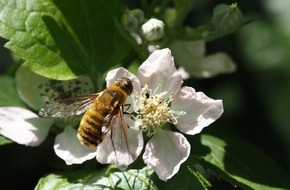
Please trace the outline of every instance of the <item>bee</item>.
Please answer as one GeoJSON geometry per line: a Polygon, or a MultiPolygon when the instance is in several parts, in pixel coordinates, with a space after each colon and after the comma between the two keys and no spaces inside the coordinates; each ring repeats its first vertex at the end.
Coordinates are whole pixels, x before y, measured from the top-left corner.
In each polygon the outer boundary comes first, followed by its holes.
{"type": "Polygon", "coordinates": [[[127,148],[128,148],[128,139],[126,131],[126,126],[123,119],[124,107],[125,102],[128,96],[132,93],[133,89],[132,81],[130,79],[123,77],[124,78],[119,78],[111,85],[99,93],[81,96],[57,100],[43,108],[39,111],[39,115],[43,117],[52,117],[63,118],[68,116],[79,115],[84,114],[82,118],[78,129],[77,136],[80,142],[84,145],[88,147],[93,148],[97,147],[103,140],[108,132],[112,130],[112,120],[115,115],[119,117],[127,148]]]}

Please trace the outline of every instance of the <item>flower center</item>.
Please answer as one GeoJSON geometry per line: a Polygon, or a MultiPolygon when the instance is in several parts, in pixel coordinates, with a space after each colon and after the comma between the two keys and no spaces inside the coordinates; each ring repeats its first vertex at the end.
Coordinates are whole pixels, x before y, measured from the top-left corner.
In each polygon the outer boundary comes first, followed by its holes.
{"type": "Polygon", "coordinates": [[[156,132],[158,128],[163,126],[164,124],[169,123],[178,124],[177,118],[182,115],[187,114],[183,111],[174,111],[170,109],[170,104],[173,99],[173,94],[171,94],[169,98],[164,97],[167,93],[166,91],[158,94],[156,92],[159,86],[155,90],[153,94],[146,84],[142,89],[140,94],[134,94],[134,102],[136,110],[135,116],[133,116],[137,123],[139,121],[139,128],[147,132],[147,135],[150,136],[156,132]]]}

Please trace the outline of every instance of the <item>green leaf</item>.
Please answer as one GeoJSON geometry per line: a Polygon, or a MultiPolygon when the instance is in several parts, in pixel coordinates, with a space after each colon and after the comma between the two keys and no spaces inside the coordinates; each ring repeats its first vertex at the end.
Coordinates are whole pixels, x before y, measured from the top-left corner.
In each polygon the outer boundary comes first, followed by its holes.
{"type": "MultiPolygon", "coordinates": [[[[241,11],[238,7],[237,3],[233,3],[231,6],[223,4],[219,4],[214,8],[212,17],[210,22],[193,28],[189,26],[184,27],[183,30],[179,30],[175,31],[174,35],[180,39],[187,40],[203,40],[207,42],[211,41],[234,32],[239,29],[243,25],[248,23],[252,20],[245,20],[243,15],[241,11]]],[[[169,23],[173,21],[177,14],[175,10],[169,10],[167,12],[166,19],[169,23]]]]}
{"type": "Polygon", "coordinates": [[[25,108],[26,107],[25,105],[19,97],[15,87],[15,81],[12,77],[6,76],[0,76],[0,106],[10,106],[21,107],[25,108]]]}
{"type": "Polygon", "coordinates": [[[192,168],[189,167],[190,172],[195,176],[203,187],[205,189],[209,189],[207,188],[212,187],[211,183],[195,168],[194,167],[192,168]]]}
{"type": "MultiPolygon", "coordinates": [[[[283,67],[282,70],[289,70],[289,62],[290,56],[288,51],[290,44],[289,40],[285,40],[285,37],[288,38],[288,29],[280,29],[280,24],[278,27],[274,24],[270,24],[262,20],[258,20],[242,28],[239,33],[239,43],[241,46],[242,53],[244,53],[245,61],[244,63],[249,69],[257,71],[266,70],[272,71],[278,67],[283,67]]],[[[286,24],[281,26],[286,27],[286,24]]],[[[279,14],[278,12],[274,14],[279,14]]]]}
{"type": "Polygon", "coordinates": [[[90,76],[95,78],[107,70],[110,66],[118,64],[125,55],[129,52],[130,48],[117,30],[116,23],[120,21],[123,13],[121,2],[117,0],[108,1],[104,0],[97,1],[93,0],[80,1],[82,0],[73,1],[67,0],[57,1],[59,0],[53,0],[54,3],[63,15],[66,22],[62,23],[65,27],[59,27],[62,25],[56,23],[51,20],[49,21],[45,19],[47,25],[52,35],[61,51],[63,58],[71,65],[77,65],[83,67],[90,76]],[[59,37],[61,34],[66,35],[63,39],[59,37]]]}
{"type": "Polygon", "coordinates": [[[38,74],[54,79],[63,80],[71,79],[76,77],[76,75],[87,74],[94,79],[100,76],[107,68],[120,62],[123,57],[128,53],[129,47],[122,38],[120,34],[116,31],[115,22],[121,18],[122,8],[120,1],[115,0],[111,1],[100,0],[100,1],[89,0],[85,1],[71,1],[67,0],[50,2],[52,1],[32,0],[27,2],[16,0],[8,0],[0,3],[0,36],[10,41],[5,45],[21,58],[25,60],[25,65],[30,69],[38,74]]]}
{"type": "Polygon", "coordinates": [[[58,18],[60,14],[50,1],[32,0],[28,1],[10,0],[1,1],[0,6],[0,36],[10,41],[5,46],[15,53],[18,56],[24,60],[26,65],[32,70],[41,75],[57,79],[66,79],[75,77],[76,76],[60,56],[54,41],[42,20],[42,16],[46,15],[51,17],[58,18]]]}
{"type": "Polygon", "coordinates": [[[0,146],[13,143],[14,142],[9,139],[1,135],[0,136],[0,146]]]}
{"type": "Polygon", "coordinates": [[[170,46],[173,55],[176,61],[179,65],[184,67],[185,69],[191,76],[199,78],[207,78],[216,76],[221,74],[230,73],[234,72],[236,68],[235,64],[231,58],[227,54],[222,52],[218,52],[214,54],[209,55],[205,55],[205,41],[193,41],[175,40],[170,46]]]}
{"type": "Polygon", "coordinates": [[[139,32],[140,27],[144,22],[144,14],[143,10],[139,9],[135,9],[131,10],[126,10],[123,16],[122,17],[122,25],[124,28],[126,30],[130,32],[139,32]]]}
{"type": "Polygon", "coordinates": [[[220,4],[215,7],[213,11],[212,23],[220,34],[223,35],[229,34],[240,28],[240,27],[244,22],[244,18],[242,13],[238,7],[236,3],[234,4],[231,5],[231,6],[223,4],[220,4]]]}
{"type": "Polygon", "coordinates": [[[153,173],[151,177],[158,188],[158,189],[171,190],[177,190],[175,189],[182,190],[192,189],[199,190],[207,190],[208,187],[211,186],[209,182],[205,184],[206,179],[199,173],[195,169],[194,167],[190,167],[195,164],[197,164],[192,162],[193,161],[188,159],[186,162],[181,165],[180,169],[177,174],[176,174],[170,179],[166,182],[160,180],[158,177],[156,173],[153,173]]]}
{"type": "Polygon", "coordinates": [[[140,170],[133,169],[123,172],[119,171],[115,171],[117,168],[110,168],[107,170],[104,169],[102,170],[91,172],[81,171],[73,173],[67,174],[50,174],[40,179],[35,189],[37,190],[64,189],[101,189],[142,189],[155,190],[157,189],[153,182],[149,177],[153,171],[146,167],[140,170]]]}
{"type": "Polygon", "coordinates": [[[290,175],[287,173],[271,159],[261,151],[243,140],[233,136],[222,135],[222,139],[209,135],[201,135],[201,143],[205,147],[198,150],[198,146],[195,146],[194,154],[198,155],[199,159],[204,167],[210,169],[218,176],[235,186],[238,186],[245,189],[266,190],[290,189],[290,175]]]}

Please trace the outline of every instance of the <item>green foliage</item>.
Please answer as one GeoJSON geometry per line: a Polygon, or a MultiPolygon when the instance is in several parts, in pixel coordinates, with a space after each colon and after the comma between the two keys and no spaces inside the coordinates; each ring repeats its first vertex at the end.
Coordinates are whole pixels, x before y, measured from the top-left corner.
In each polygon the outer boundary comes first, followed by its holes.
{"type": "Polygon", "coordinates": [[[75,76],[69,67],[62,59],[60,56],[54,41],[41,18],[45,15],[52,17],[59,18],[60,14],[53,5],[48,1],[43,1],[33,0],[28,2],[16,0],[8,1],[1,1],[0,8],[1,13],[0,32],[1,36],[10,41],[4,45],[16,54],[16,55],[25,60],[25,64],[32,70],[42,75],[58,79],[67,79],[75,76]]]}
{"type": "Polygon", "coordinates": [[[124,56],[128,52],[129,48],[116,30],[115,25],[115,19],[120,18],[122,11],[119,1],[70,1],[55,1],[55,2],[36,0],[30,1],[27,4],[22,1],[14,0],[1,2],[0,7],[1,12],[0,35],[10,41],[5,45],[21,58],[25,60],[25,66],[37,73],[49,78],[62,80],[75,78],[79,74],[87,74],[95,79],[111,66],[117,64],[124,56]]]}
{"type": "Polygon", "coordinates": [[[221,4],[215,7],[213,11],[212,23],[215,27],[218,32],[225,35],[233,32],[239,28],[244,22],[244,20],[243,16],[236,3],[230,6],[223,4],[221,4]]]}
{"type": "Polygon", "coordinates": [[[138,170],[116,171],[116,168],[108,167],[102,170],[91,172],[84,171],[83,173],[79,171],[75,173],[63,174],[50,174],[40,179],[35,189],[37,190],[64,189],[125,189],[138,189],[156,190],[157,188],[149,177],[153,171],[146,167],[142,169],[138,170]]]}
{"type": "Polygon", "coordinates": [[[5,137],[1,135],[0,136],[0,146],[13,143],[14,142],[5,137]]]}
{"type": "Polygon", "coordinates": [[[153,179],[154,183],[158,188],[158,189],[171,190],[179,189],[182,190],[191,189],[193,188],[197,190],[207,190],[211,185],[209,181],[207,181],[203,175],[199,173],[199,172],[195,167],[196,161],[194,164],[190,159],[183,164],[182,165],[178,173],[169,180],[166,182],[160,180],[154,172],[151,177],[153,179]]]}
{"type": "Polygon", "coordinates": [[[290,184],[289,180],[290,175],[287,173],[264,153],[247,142],[232,135],[230,136],[223,134],[220,138],[209,135],[201,135],[200,141],[195,147],[194,154],[198,155],[193,159],[197,159],[204,167],[213,171],[215,175],[229,182],[234,186],[238,186],[244,189],[264,190],[265,189],[290,189],[290,184]],[[199,150],[198,147],[200,142],[205,146],[199,150]]]}
{"type": "Polygon", "coordinates": [[[11,77],[7,76],[0,76],[0,105],[1,107],[5,106],[9,106],[26,107],[22,100],[20,98],[16,90],[15,83],[15,79],[11,77]]]}
{"type": "Polygon", "coordinates": [[[247,189],[263,190],[270,189],[281,190],[290,188],[290,184],[288,180],[290,175],[286,172],[264,153],[247,142],[234,136],[222,135],[220,138],[209,135],[201,135],[200,139],[195,137],[190,138],[194,149],[189,159],[182,166],[179,172],[171,179],[166,182],[160,181],[152,169],[145,168],[139,169],[132,169],[122,172],[113,167],[106,168],[101,170],[91,171],[79,171],[66,174],[50,174],[42,178],[37,185],[35,189],[58,189],[60,188],[67,189],[75,188],[116,189],[189,189],[193,188],[199,190],[211,189],[212,185],[207,179],[208,174],[205,170],[210,170],[218,177],[223,179],[236,187],[247,189]]]}
{"type": "Polygon", "coordinates": [[[278,134],[280,142],[281,140],[285,146],[286,151],[280,146],[278,150],[282,151],[276,154],[281,158],[285,158],[289,164],[289,160],[290,153],[289,151],[290,143],[289,139],[290,131],[289,125],[290,121],[289,115],[290,109],[289,105],[290,87],[290,66],[289,62],[290,56],[289,52],[290,44],[289,26],[288,23],[290,5],[288,1],[281,1],[277,4],[270,1],[265,4],[265,11],[266,15],[271,15],[271,18],[261,18],[257,19],[249,25],[245,26],[238,34],[238,42],[239,40],[241,55],[245,58],[244,65],[251,73],[256,78],[253,82],[253,88],[256,89],[255,93],[260,100],[265,112],[265,115],[273,132],[278,134]],[[284,157],[280,155],[284,153],[284,157]]]}
{"type": "MultiPolygon", "coordinates": [[[[39,87],[43,84],[51,82],[60,84],[64,88],[70,85],[70,79],[83,79],[89,85],[81,89],[95,88],[99,91],[103,85],[105,72],[120,65],[136,71],[139,65],[149,54],[148,47],[152,46],[160,48],[169,47],[178,66],[184,67],[192,78],[204,79],[234,72],[237,68],[235,62],[226,52],[218,51],[210,54],[206,53],[206,43],[235,32],[246,23],[243,14],[236,4],[229,5],[221,4],[215,6],[212,13],[207,15],[209,19],[204,24],[196,26],[183,24],[192,22],[188,15],[198,4],[196,0],[175,0],[171,3],[154,1],[141,1],[141,8],[131,10],[122,1],[114,0],[110,1],[102,0],[74,0],[0,0],[0,36],[7,40],[6,47],[25,62],[12,76],[0,76],[0,106],[14,106],[37,110],[45,105],[39,87]],[[151,42],[144,40],[140,34],[140,26],[152,17],[157,18],[165,22],[165,34],[158,40],[151,42]]],[[[203,190],[215,188],[212,178],[212,174],[233,186],[243,189],[290,189],[289,179],[290,175],[285,171],[263,152],[246,141],[230,135],[215,133],[208,135],[189,137],[192,149],[191,154],[187,161],[183,163],[178,173],[166,182],[160,181],[154,171],[139,163],[135,164],[132,169],[121,171],[111,165],[99,170],[92,168],[88,170],[80,170],[74,169],[70,172],[50,173],[40,179],[35,189],[191,189],[203,190]]],[[[277,85],[273,82],[272,78],[284,77],[283,84],[290,85],[289,72],[282,69],[289,68],[289,44],[283,41],[290,36],[278,38],[278,30],[271,30],[265,23],[261,22],[241,30],[241,36],[245,56],[249,63],[248,68],[256,70],[273,68],[279,63],[282,67],[269,77],[259,77],[257,86],[263,90],[259,98],[263,100],[263,105],[268,108],[268,115],[273,118],[275,125],[284,127],[281,132],[287,142],[289,131],[288,108],[286,102],[290,94],[289,89],[281,84],[277,85]]],[[[13,142],[0,135],[0,146],[13,142]]],[[[224,105],[232,104],[227,98],[224,105]]],[[[225,110],[232,114],[233,108],[225,110]]]]}
{"type": "MultiPolygon", "coordinates": [[[[179,39],[194,41],[192,40],[198,40],[211,41],[226,35],[228,35],[238,30],[241,26],[245,24],[246,22],[243,15],[241,11],[236,4],[231,5],[219,4],[214,8],[213,13],[211,17],[211,22],[198,26],[194,28],[190,26],[182,27],[183,28],[178,27],[174,30],[169,32],[173,32],[174,31],[174,35],[178,36],[179,39]]],[[[173,25],[177,22],[182,23],[184,18],[184,14],[182,17],[178,17],[175,9],[169,9],[166,14],[165,20],[167,20],[169,26],[173,25]],[[176,18],[183,19],[176,22],[176,18]]],[[[191,4],[187,9],[194,5],[195,4],[191,4]]]]}

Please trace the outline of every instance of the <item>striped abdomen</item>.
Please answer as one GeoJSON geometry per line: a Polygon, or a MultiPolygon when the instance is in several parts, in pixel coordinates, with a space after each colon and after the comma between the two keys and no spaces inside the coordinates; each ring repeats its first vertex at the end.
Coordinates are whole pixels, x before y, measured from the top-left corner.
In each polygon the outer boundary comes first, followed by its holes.
{"type": "Polygon", "coordinates": [[[77,135],[81,143],[91,148],[93,148],[99,145],[103,140],[110,126],[108,126],[111,120],[115,113],[118,108],[117,108],[119,101],[120,95],[115,91],[111,90],[107,90],[95,100],[92,106],[87,110],[82,119],[78,130],[78,135],[77,135]],[[102,130],[103,126],[108,127],[102,130]]]}
{"type": "Polygon", "coordinates": [[[78,137],[81,143],[89,147],[93,148],[97,146],[97,145],[101,143],[104,137],[102,130],[103,120],[104,122],[105,117],[109,114],[107,110],[105,110],[100,107],[92,106],[91,108],[87,110],[81,121],[78,131],[78,137]]]}

